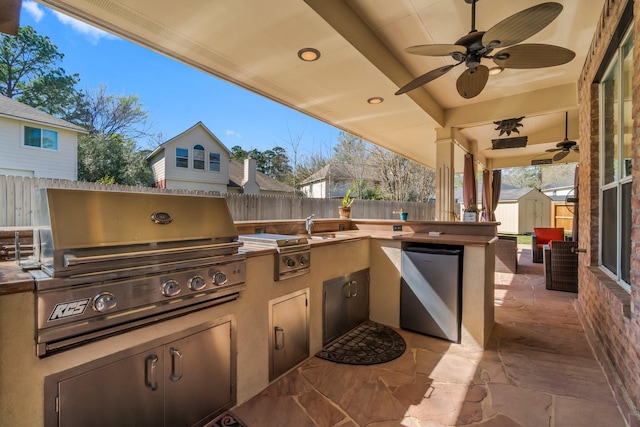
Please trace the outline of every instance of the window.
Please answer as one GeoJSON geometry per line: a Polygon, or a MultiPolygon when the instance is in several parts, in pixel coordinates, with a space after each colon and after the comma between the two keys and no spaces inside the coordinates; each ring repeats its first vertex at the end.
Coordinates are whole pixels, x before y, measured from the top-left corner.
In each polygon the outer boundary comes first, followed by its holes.
{"type": "Polygon", "coordinates": [[[220,171],[220,154],[218,153],[209,153],[209,170],[212,171],[220,171]]]}
{"type": "Polygon", "coordinates": [[[176,148],[176,167],[181,168],[188,168],[189,162],[189,156],[188,149],[182,148],[176,148]]]}
{"type": "Polygon", "coordinates": [[[205,153],[204,148],[202,145],[195,145],[193,151],[193,168],[196,169],[204,170],[205,160],[204,162],[205,157],[205,153]]]}
{"type": "Polygon", "coordinates": [[[633,37],[629,32],[616,51],[600,84],[600,201],[601,210],[600,221],[600,266],[625,289],[630,292],[631,220],[631,168],[632,148],[631,143],[633,128],[632,109],[633,37]]]}
{"type": "Polygon", "coordinates": [[[58,134],[56,131],[25,126],[24,131],[24,145],[26,146],[35,147],[53,150],[57,150],[58,146],[58,134]]]}

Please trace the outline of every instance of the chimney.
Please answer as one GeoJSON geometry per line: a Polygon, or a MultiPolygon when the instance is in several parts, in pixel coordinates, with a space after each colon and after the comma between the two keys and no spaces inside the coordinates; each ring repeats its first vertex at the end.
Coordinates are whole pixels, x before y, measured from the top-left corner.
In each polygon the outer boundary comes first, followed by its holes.
{"type": "Polygon", "coordinates": [[[248,158],[244,160],[244,173],[241,185],[243,188],[243,194],[259,194],[260,190],[256,180],[256,163],[255,159],[248,158]]]}

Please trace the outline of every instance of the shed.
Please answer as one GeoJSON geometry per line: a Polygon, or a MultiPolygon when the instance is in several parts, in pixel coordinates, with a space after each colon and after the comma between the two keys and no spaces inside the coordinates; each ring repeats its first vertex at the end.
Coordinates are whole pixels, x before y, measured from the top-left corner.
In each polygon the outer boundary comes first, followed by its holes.
{"type": "Polygon", "coordinates": [[[498,229],[498,233],[517,234],[521,234],[532,233],[534,227],[551,227],[551,198],[537,189],[525,188],[526,189],[514,188],[510,188],[503,186],[501,189],[500,200],[495,212],[496,217],[496,221],[500,222],[498,229]]]}

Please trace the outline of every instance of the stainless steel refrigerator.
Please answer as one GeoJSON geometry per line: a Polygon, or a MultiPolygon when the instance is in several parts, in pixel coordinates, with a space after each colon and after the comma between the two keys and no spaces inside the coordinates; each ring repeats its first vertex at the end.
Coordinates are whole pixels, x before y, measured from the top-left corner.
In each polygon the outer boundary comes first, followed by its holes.
{"type": "Polygon", "coordinates": [[[463,249],[430,248],[426,247],[409,247],[402,251],[402,268],[400,322],[401,328],[445,339],[456,343],[460,343],[460,337],[462,306],[461,277],[463,249]]]}

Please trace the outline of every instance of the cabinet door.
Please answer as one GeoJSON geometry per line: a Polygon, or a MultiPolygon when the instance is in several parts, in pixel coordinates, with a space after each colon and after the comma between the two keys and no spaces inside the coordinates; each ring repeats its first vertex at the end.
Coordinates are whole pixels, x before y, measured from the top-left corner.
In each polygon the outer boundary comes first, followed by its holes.
{"type": "Polygon", "coordinates": [[[165,367],[165,390],[166,396],[165,421],[164,425],[173,427],[190,426],[210,415],[233,406],[234,402],[232,390],[231,339],[231,323],[227,322],[170,343],[164,347],[165,367]]]}
{"type": "Polygon", "coordinates": [[[364,270],[353,274],[348,278],[349,288],[348,302],[349,308],[349,331],[369,319],[369,277],[368,270],[364,270]]]}
{"type": "Polygon", "coordinates": [[[67,379],[58,383],[59,409],[57,425],[67,427],[107,427],[116,426],[131,427],[163,425],[163,384],[162,351],[160,347],[157,352],[141,353],[67,379]]]}
{"type": "Polygon", "coordinates": [[[349,309],[349,304],[350,284],[347,278],[339,277],[324,282],[323,286],[324,296],[323,307],[324,305],[323,320],[323,346],[339,337],[350,330],[349,309]]]}
{"type": "Polygon", "coordinates": [[[275,379],[309,357],[308,330],[308,316],[307,291],[297,293],[272,302],[271,308],[270,337],[270,380],[275,379]]]}

